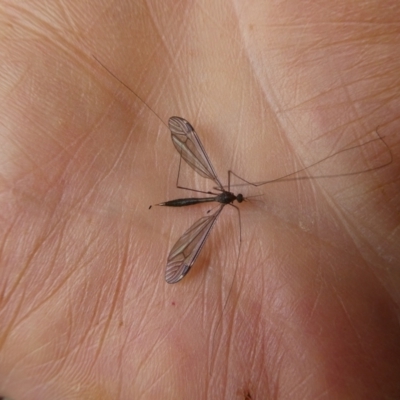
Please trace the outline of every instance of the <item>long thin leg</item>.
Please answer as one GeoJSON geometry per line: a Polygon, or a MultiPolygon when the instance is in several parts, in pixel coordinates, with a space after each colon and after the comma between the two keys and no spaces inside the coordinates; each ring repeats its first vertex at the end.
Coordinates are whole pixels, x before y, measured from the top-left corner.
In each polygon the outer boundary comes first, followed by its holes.
{"type": "MultiPolygon", "coordinates": [[[[222,310],[221,315],[217,323],[216,327],[212,336],[211,349],[211,357],[212,357],[214,350],[214,344],[215,336],[222,322],[222,319],[229,300],[232,293],[234,284],[236,279],[237,271],[239,263],[241,248],[242,241],[241,228],[241,216],[240,211],[238,207],[232,204],[229,204],[237,210],[239,219],[238,218],[239,224],[239,245],[237,258],[234,273],[228,294],[223,306],[222,310]]],[[[209,372],[211,376],[211,366],[209,372]]]]}
{"type": "Polygon", "coordinates": [[[228,183],[230,179],[231,174],[235,176],[246,183],[244,184],[236,184],[232,187],[239,187],[249,185],[256,187],[264,185],[268,183],[298,180],[309,180],[325,178],[330,178],[357,175],[383,168],[389,165],[393,162],[393,155],[389,147],[377,130],[375,134],[379,137],[366,141],[360,145],[351,146],[343,149],[303,168],[275,179],[273,179],[261,182],[250,182],[246,180],[230,170],[228,172],[228,183]],[[355,149],[364,147],[377,141],[382,142],[389,154],[388,160],[381,165],[363,170],[347,173],[325,175],[296,177],[295,175],[334,157],[344,153],[354,151],[355,149]]]}

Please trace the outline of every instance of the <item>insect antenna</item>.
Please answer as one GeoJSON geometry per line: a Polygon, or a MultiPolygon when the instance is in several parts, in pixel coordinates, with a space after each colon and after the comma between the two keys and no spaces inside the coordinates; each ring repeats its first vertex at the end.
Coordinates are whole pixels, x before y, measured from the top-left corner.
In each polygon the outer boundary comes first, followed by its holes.
{"type": "Polygon", "coordinates": [[[136,93],[126,84],[121,80],[109,69],[94,55],[91,56],[100,64],[101,68],[102,67],[115,79],[128,90],[142,103],[145,107],[155,115],[164,126],[168,128],[168,127],[158,114],[151,108],[147,104],[140,96],[136,93]]]}

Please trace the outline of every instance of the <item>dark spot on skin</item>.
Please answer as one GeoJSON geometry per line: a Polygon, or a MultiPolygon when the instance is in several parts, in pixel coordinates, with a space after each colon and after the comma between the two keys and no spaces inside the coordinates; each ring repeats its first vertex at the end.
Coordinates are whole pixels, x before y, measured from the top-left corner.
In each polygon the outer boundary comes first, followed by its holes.
{"type": "Polygon", "coordinates": [[[174,307],[175,306],[175,302],[174,301],[171,303],[174,307]]]}
{"type": "Polygon", "coordinates": [[[241,398],[239,399],[250,400],[255,400],[252,396],[249,389],[241,389],[239,391],[238,389],[237,395],[241,398]]]}

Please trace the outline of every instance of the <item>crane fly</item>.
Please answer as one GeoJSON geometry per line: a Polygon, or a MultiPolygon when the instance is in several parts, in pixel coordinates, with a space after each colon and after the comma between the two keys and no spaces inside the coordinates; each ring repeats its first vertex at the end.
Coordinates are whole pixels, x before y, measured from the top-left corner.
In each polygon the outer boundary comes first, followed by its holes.
{"type": "MultiPolygon", "coordinates": [[[[199,137],[190,123],[183,118],[175,116],[169,119],[168,124],[173,144],[183,160],[202,177],[212,180],[215,184],[214,189],[221,193],[206,192],[190,189],[190,190],[211,195],[211,197],[193,197],[176,199],[156,204],[159,206],[180,207],[209,202],[217,202],[221,204],[213,213],[203,217],[194,223],[178,240],[172,248],[168,256],[165,274],[166,282],[171,284],[176,283],[183,279],[193,266],[199,255],[211,231],[224,207],[230,205],[236,208],[239,214],[239,226],[240,224],[240,216],[239,209],[233,204],[234,200],[241,204],[245,199],[242,194],[235,194],[230,191],[230,173],[236,175],[232,171],[228,171],[228,190],[226,190],[219,179],[199,137]]],[[[312,177],[289,178],[292,176],[342,153],[348,152],[376,141],[381,141],[387,146],[378,133],[378,138],[373,139],[361,145],[352,146],[341,150],[311,165],[276,179],[254,183],[249,182],[238,176],[246,184],[257,187],[265,184],[280,181],[296,179],[308,179],[352,175],[367,172],[376,168],[372,168],[367,170],[338,175],[332,175],[312,177]]],[[[388,165],[392,162],[392,157],[388,162],[378,168],[388,165]]],[[[177,185],[177,188],[188,189],[181,187],[177,185]]]]}
{"type": "MultiPolygon", "coordinates": [[[[177,283],[186,276],[198,257],[211,231],[224,207],[229,204],[239,212],[239,226],[240,224],[240,216],[239,209],[232,203],[236,200],[239,204],[245,200],[242,194],[236,195],[230,191],[230,178],[231,173],[246,183],[234,185],[237,187],[245,185],[256,187],[275,182],[284,181],[323,178],[330,178],[356,175],[379,169],[390,165],[394,159],[389,147],[376,130],[377,137],[361,144],[344,148],[310,165],[275,179],[252,183],[238,176],[233,171],[228,171],[228,190],[226,190],[220,181],[204,148],[197,134],[191,124],[183,118],[175,116],[169,119],[168,126],[171,132],[171,137],[174,145],[183,160],[202,177],[212,180],[215,184],[214,189],[220,193],[206,192],[190,189],[196,192],[212,195],[211,197],[195,198],[194,197],[177,199],[156,204],[160,206],[179,207],[209,202],[217,202],[221,204],[213,213],[203,217],[193,224],[178,240],[172,248],[168,256],[165,277],[167,283],[177,283]],[[351,153],[355,150],[377,141],[382,142],[389,155],[389,159],[378,166],[354,172],[316,176],[294,177],[295,175],[334,157],[347,152],[351,153]]],[[[112,76],[131,92],[137,98],[165,125],[161,117],[140,98],[136,93],[105,66],[100,60],[93,56],[96,61],[112,76]]],[[[361,155],[352,155],[354,160],[361,155]]],[[[181,187],[177,185],[178,188],[187,189],[181,187]]]]}
{"type": "Polygon", "coordinates": [[[205,197],[201,198],[195,197],[176,199],[157,204],[159,206],[179,207],[192,205],[209,202],[217,202],[221,204],[214,213],[203,217],[193,224],[178,240],[172,248],[168,256],[165,274],[166,282],[171,284],[179,282],[189,271],[198,257],[212,229],[224,207],[228,204],[236,208],[232,203],[236,201],[240,203],[245,200],[242,194],[236,195],[229,191],[230,186],[228,181],[228,190],[225,190],[217,175],[211,162],[197,134],[191,124],[183,118],[174,116],[169,119],[168,124],[171,134],[172,142],[183,160],[201,176],[211,180],[216,184],[215,189],[221,193],[195,191],[212,195],[212,197],[205,197]]]}

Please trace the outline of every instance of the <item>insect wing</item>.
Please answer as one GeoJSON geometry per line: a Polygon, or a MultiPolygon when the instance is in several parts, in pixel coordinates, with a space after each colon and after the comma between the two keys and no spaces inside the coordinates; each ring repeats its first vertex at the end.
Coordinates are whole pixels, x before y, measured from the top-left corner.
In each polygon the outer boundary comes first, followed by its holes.
{"type": "Polygon", "coordinates": [[[189,122],[182,118],[178,117],[171,117],[168,122],[169,127],[173,143],[175,147],[181,156],[187,163],[191,167],[201,176],[213,180],[221,190],[223,190],[223,186],[219,180],[199,138],[194,129],[189,122]]]}
{"type": "Polygon", "coordinates": [[[173,247],[168,257],[165,275],[166,282],[171,284],[179,282],[189,271],[197,258],[211,230],[224,206],[223,203],[214,214],[208,215],[200,219],[184,233],[173,247]]]}

